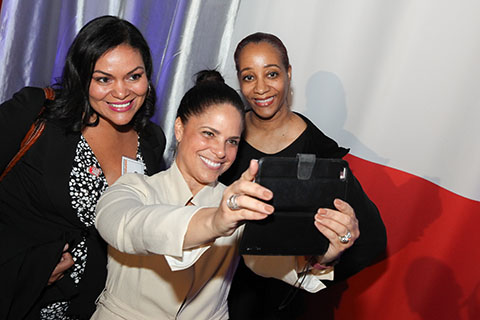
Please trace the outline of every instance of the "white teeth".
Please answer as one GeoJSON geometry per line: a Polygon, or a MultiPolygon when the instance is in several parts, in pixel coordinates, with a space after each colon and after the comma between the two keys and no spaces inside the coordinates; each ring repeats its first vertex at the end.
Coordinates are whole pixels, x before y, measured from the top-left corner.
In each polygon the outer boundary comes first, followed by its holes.
{"type": "Polygon", "coordinates": [[[202,160],[203,161],[209,166],[216,168],[220,167],[221,163],[215,162],[208,159],[202,156],[200,156],[200,160],[201,158],[202,160]]]}
{"type": "Polygon", "coordinates": [[[270,98],[262,100],[256,99],[254,100],[258,103],[267,103],[272,101],[274,97],[270,97],[270,98]]]}
{"type": "Polygon", "coordinates": [[[112,106],[116,108],[123,108],[129,106],[131,102],[127,102],[127,103],[122,104],[118,104],[108,103],[112,106]]]}

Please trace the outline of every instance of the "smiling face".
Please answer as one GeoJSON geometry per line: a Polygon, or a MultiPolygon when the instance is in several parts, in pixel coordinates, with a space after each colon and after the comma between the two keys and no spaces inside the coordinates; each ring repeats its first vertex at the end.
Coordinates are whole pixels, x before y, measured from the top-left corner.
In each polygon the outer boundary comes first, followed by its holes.
{"type": "Polygon", "coordinates": [[[89,89],[89,102],[93,109],[100,115],[99,126],[110,125],[117,128],[129,124],[136,113],[144,103],[148,90],[148,80],[146,76],[144,63],[141,55],[139,51],[125,44],[122,44],[108,51],[98,59],[95,65],[89,89]]]}
{"type": "Polygon", "coordinates": [[[280,55],[277,49],[267,42],[261,42],[257,43],[251,43],[245,46],[240,53],[238,60],[238,77],[241,90],[243,95],[250,105],[255,115],[262,119],[272,119],[280,113],[288,112],[287,95],[289,90],[291,75],[291,69],[290,65],[287,70],[282,63],[280,55]]]}
{"type": "Polygon", "coordinates": [[[191,190],[194,195],[203,187],[217,180],[218,177],[229,168],[235,159],[242,130],[242,116],[238,110],[230,104],[225,103],[208,106],[205,111],[198,115],[192,115],[185,124],[178,117],[175,122],[175,134],[178,144],[176,163],[191,190]]]}

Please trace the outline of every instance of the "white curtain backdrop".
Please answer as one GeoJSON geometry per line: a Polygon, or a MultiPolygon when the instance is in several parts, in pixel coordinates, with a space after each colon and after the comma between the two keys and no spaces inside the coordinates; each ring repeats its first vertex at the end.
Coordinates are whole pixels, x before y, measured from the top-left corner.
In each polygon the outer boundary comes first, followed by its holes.
{"type": "Polygon", "coordinates": [[[184,22],[178,26],[181,39],[176,45],[175,52],[172,56],[170,70],[171,74],[167,85],[167,89],[161,99],[165,111],[158,115],[157,122],[161,124],[164,129],[167,139],[167,146],[165,154],[166,163],[170,164],[173,159],[176,145],[173,130],[173,125],[179,103],[185,92],[193,86],[195,74],[204,69],[211,69],[224,70],[229,58],[228,49],[232,41],[231,37],[240,0],[219,1],[215,0],[191,0],[185,9],[184,22]]]}
{"type": "Polygon", "coordinates": [[[67,50],[76,34],[84,24],[96,17],[108,14],[118,16],[131,22],[139,28],[149,43],[154,61],[154,81],[157,92],[157,112],[152,120],[161,125],[167,137],[166,162],[170,163],[173,157],[175,145],[173,133],[173,123],[181,97],[193,84],[193,74],[205,68],[223,70],[229,57],[227,53],[240,0],[80,0],[76,1],[48,0],[4,0],[1,7],[0,50],[0,101],[4,101],[24,86],[46,86],[55,82],[55,78],[60,76],[67,50]]]}
{"type": "Polygon", "coordinates": [[[170,28],[174,21],[176,11],[181,2],[177,0],[154,1],[140,0],[135,1],[121,0],[107,0],[103,1],[93,0],[65,1],[57,0],[4,0],[1,7],[0,53],[0,101],[4,101],[25,85],[34,86],[45,86],[55,82],[55,78],[61,75],[64,60],[67,50],[76,34],[84,24],[96,17],[103,15],[115,15],[128,20],[137,26],[142,32],[151,46],[152,54],[161,58],[155,60],[155,71],[161,70],[170,28]]]}
{"type": "Polygon", "coordinates": [[[248,34],[259,31],[273,33],[283,40],[288,50],[292,65],[293,109],[306,115],[323,131],[344,146],[351,148],[350,165],[370,196],[379,208],[387,228],[388,244],[386,254],[375,264],[349,279],[345,287],[337,286],[314,295],[308,306],[308,319],[480,319],[480,272],[474,261],[480,260],[477,229],[480,222],[480,127],[478,123],[480,116],[480,2],[473,0],[355,0],[241,0],[225,71],[229,83],[238,87],[234,69],[233,52],[237,43],[248,34]]]}
{"type": "Polygon", "coordinates": [[[420,0],[387,1],[383,0],[297,0],[294,5],[290,0],[243,0],[240,6],[229,55],[229,64],[225,71],[231,84],[238,87],[234,72],[233,51],[238,41],[248,34],[258,31],[274,33],[282,39],[287,47],[293,69],[293,101],[292,108],[307,115],[327,134],[344,146],[350,147],[353,155],[423,177],[453,192],[471,199],[480,200],[480,151],[478,139],[480,135],[480,92],[477,88],[480,82],[480,2],[473,0],[420,0]]]}

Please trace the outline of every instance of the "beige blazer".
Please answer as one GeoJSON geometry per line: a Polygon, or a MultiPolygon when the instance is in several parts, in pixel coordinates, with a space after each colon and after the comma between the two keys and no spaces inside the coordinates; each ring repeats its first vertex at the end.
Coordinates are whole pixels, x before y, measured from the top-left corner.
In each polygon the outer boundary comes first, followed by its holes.
{"type": "MultiPolygon", "coordinates": [[[[102,236],[109,244],[108,275],[105,289],[98,299],[97,309],[92,319],[203,319],[207,320],[228,319],[227,298],[233,276],[239,260],[237,245],[243,229],[239,228],[230,237],[221,237],[208,245],[188,250],[183,250],[183,241],[190,219],[200,208],[218,206],[225,188],[223,184],[216,182],[203,188],[192,200],[195,206],[185,206],[192,195],[175,162],[171,168],[150,177],[136,174],[128,174],[123,176],[103,194],[97,205],[97,215],[96,226],[102,236]]],[[[269,257],[245,256],[246,263],[255,272],[264,276],[272,276],[292,284],[298,280],[298,274],[297,259],[293,257],[269,257]]],[[[311,292],[316,292],[325,287],[320,279],[333,279],[333,271],[322,274],[308,273],[301,287],[311,292]]]]}

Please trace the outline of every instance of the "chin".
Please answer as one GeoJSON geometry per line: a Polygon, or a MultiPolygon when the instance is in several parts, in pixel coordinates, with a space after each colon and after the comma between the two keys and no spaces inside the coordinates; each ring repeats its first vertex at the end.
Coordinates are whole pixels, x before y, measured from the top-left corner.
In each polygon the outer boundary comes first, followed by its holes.
{"type": "Polygon", "coordinates": [[[212,178],[210,182],[211,183],[212,183],[218,180],[218,179],[220,175],[221,174],[217,174],[213,177],[212,178]]]}
{"type": "Polygon", "coordinates": [[[219,175],[215,175],[211,174],[212,175],[204,175],[201,180],[202,182],[202,184],[206,185],[210,184],[214,182],[218,179],[219,175]]]}
{"type": "Polygon", "coordinates": [[[265,120],[269,120],[275,116],[276,112],[272,111],[273,112],[261,112],[265,110],[260,110],[260,112],[253,110],[256,116],[261,119],[265,120]]]}

